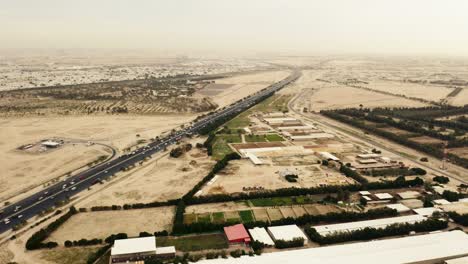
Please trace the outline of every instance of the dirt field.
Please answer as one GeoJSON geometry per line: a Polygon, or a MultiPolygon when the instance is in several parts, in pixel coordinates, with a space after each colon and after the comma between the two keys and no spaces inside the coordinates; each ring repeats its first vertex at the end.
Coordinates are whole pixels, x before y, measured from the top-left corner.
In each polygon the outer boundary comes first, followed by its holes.
{"type": "Polygon", "coordinates": [[[241,75],[233,77],[222,79],[215,80],[219,87],[225,88],[222,92],[216,91],[216,95],[212,97],[213,101],[221,107],[226,106],[234,102],[251,94],[264,88],[273,83],[281,80],[287,77],[290,73],[287,71],[273,71],[269,72],[264,72],[245,75],[241,75]]]}
{"type": "Polygon", "coordinates": [[[167,155],[158,160],[154,160],[149,163],[143,165],[143,167],[137,167],[131,171],[129,176],[121,180],[117,178],[115,183],[108,188],[84,200],[79,206],[88,207],[103,205],[107,205],[131,203],[146,203],[156,201],[164,201],[179,198],[192,188],[196,183],[206,176],[214,163],[206,154],[200,150],[194,148],[190,151],[179,158],[172,158],[167,155]]]}
{"type": "Polygon", "coordinates": [[[448,152],[452,153],[460,157],[464,158],[468,158],[468,147],[462,147],[460,148],[454,148],[448,149],[448,152]]]}
{"type": "Polygon", "coordinates": [[[412,141],[414,141],[418,143],[425,144],[442,144],[446,142],[444,141],[439,139],[426,136],[422,136],[418,137],[413,137],[409,139],[412,141]]]}
{"type": "Polygon", "coordinates": [[[231,161],[224,171],[218,174],[218,179],[212,185],[203,187],[203,194],[230,193],[243,192],[243,187],[261,187],[272,190],[281,188],[296,187],[315,187],[321,184],[339,185],[353,183],[351,179],[344,176],[334,170],[315,165],[311,166],[309,162],[301,163],[290,161],[294,166],[284,167],[286,166],[278,166],[267,164],[258,166],[254,166],[250,161],[246,159],[231,161]],[[299,174],[298,182],[294,183],[289,182],[280,176],[278,172],[286,170],[291,171],[297,171],[299,174]]]}
{"type": "Polygon", "coordinates": [[[113,116],[48,117],[20,118],[0,118],[0,128],[2,132],[0,136],[0,164],[2,168],[2,176],[0,180],[0,200],[10,196],[24,189],[29,189],[42,183],[85,165],[99,156],[107,153],[107,149],[97,145],[89,146],[85,144],[68,144],[58,149],[38,154],[25,153],[17,150],[20,146],[37,142],[41,140],[56,137],[76,140],[93,141],[111,145],[118,149],[122,150],[135,144],[139,140],[154,137],[179,125],[190,120],[193,116],[128,116],[121,115],[113,116]]]}
{"type": "Polygon", "coordinates": [[[97,238],[105,238],[110,235],[122,232],[126,233],[130,236],[137,236],[141,231],[151,232],[166,230],[170,231],[171,229],[175,207],[163,207],[156,208],[136,210],[109,211],[81,213],[75,215],[50,236],[49,239],[63,245],[64,241],[69,240],[78,240],[82,238],[90,239],[97,238]]]}
{"type": "Polygon", "coordinates": [[[309,100],[310,109],[313,111],[318,111],[326,109],[332,109],[353,107],[357,107],[361,104],[365,107],[399,107],[404,106],[419,107],[426,106],[423,103],[399,97],[387,95],[355,88],[343,86],[344,85],[331,85],[326,87],[325,87],[312,94],[309,100]]]}
{"type": "Polygon", "coordinates": [[[382,80],[371,81],[368,85],[363,84],[363,86],[368,87],[372,89],[387,92],[394,94],[402,94],[408,97],[422,98],[423,99],[437,102],[446,97],[453,89],[445,87],[432,85],[426,85],[415,83],[410,83],[382,80]]]}
{"type": "Polygon", "coordinates": [[[451,104],[458,106],[464,106],[462,105],[468,104],[468,89],[463,89],[459,94],[452,99],[451,104]]]}

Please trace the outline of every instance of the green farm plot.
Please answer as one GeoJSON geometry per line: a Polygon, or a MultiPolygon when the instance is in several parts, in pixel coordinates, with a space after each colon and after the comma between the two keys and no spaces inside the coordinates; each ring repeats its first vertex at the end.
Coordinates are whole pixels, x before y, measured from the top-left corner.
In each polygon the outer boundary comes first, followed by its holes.
{"type": "Polygon", "coordinates": [[[254,199],[250,200],[253,206],[262,207],[279,206],[290,205],[294,204],[293,199],[290,197],[276,197],[274,198],[262,198],[254,199]]]}
{"type": "Polygon", "coordinates": [[[200,223],[210,223],[211,221],[211,214],[209,213],[204,213],[202,214],[198,214],[197,217],[197,222],[200,223]]]}
{"type": "Polygon", "coordinates": [[[217,224],[220,223],[224,223],[225,221],[225,216],[223,212],[214,212],[216,213],[212,213],[212,217],[213,223],[217,224]]]}
{"type": "Polygon", "coordinates": [[[255,220],[253,214],[251,210],[243,210],[245,211],[240,211],[239,214],[242,221],[242,222],[246,223],[253,222],[255,220]]]}
{"type": "Polygon", "coordinates": [[[248,142],[267,142],[266,137],[265,135],[245,135],[245,141],[248,142]]]}
{"type": "Polygon", "coordinates": [[[285,139],[279,135],[277,134],[268,134],[264,136],[266,137],[265,138],[270,142],[275,142],[284,141],[285,139]]]}
{"type": "Polygon", "coordinates": [[[197,251],[211,249],[224,249],[228,247],[228,242],[223,234],[210,234],[208,235],[185,236],[179,237],[157,237],[156,242],[159,247],[171,246],[175,246],[176,250],[185,252],[192,251],[197,251]]]}

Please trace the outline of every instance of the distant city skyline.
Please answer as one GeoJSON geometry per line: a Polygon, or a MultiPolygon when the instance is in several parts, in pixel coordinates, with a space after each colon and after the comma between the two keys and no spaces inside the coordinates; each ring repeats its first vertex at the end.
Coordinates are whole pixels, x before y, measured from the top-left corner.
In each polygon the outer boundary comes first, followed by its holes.
{"type": "Polygon", "coordinates": [[[468,1],[460,0],[443,1],[439,0],[329,0],[325,1],[305,0],[238,0],[234,1],[216,0],[131,1],[127,0],[74,1],[44,0],[17,0],[13,1],[2,1],[0,11],[0,26],[2,33],[1,49],[120,49],[151,50],[157,54],[204,55],[246,55],[261,54],[312,55],[322,53],[392,54],[468,56],[468,21],[466,13],[468,9],[468,1]]]}

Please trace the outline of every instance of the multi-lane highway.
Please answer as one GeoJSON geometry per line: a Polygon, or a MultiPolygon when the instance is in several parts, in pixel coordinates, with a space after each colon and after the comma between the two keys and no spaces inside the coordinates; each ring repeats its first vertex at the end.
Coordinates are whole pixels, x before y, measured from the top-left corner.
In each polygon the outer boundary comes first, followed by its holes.
{"type": "Polygon", "coordinates": [[[260,98],[270,95],[301,77],[301,72],[293,70],[292,74],[282,81],[275,83],[256,93],[227,107],[212,113],[198,120],[191,126],[178,131],[138,149],[131,153],[120,156],[112,160],[72,176],[24,199],[8,206],[3,209],[0,215],[0,233],[5,232],[23,221],[31,218],[46,210],[56,206],[56,204],[66,200],[72,196],[86,190],[93,185],[131,165],[137,164],[153,154],[162,151],[168,146],[176,143],[184,136],[197,134],[203,128],[225,117],[242,112],[257,103],[260,98]]]}

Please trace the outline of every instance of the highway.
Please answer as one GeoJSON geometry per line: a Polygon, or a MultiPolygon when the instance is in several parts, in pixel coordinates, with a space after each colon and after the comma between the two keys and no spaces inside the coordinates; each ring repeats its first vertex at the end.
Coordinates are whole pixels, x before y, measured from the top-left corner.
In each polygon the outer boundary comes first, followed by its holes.
{"type": "Polygon", "coordinates": [[[176,143],[183,137],[198,134],[205,127],[227,116],[237,114],[244,111],[257,103],[259,99],[272,94],[298,79],[301,75],[300,71],[295,70],[285,79],[271,85],[264,89],[225,108],[216,111],[196,121],[190,126],[173,133],[136,150],[129,154],[126,154],[77,174],[44,189],[18,202],[12,204],[4,208],[0,215],[0,234],[23,222],[51,208],[55,208],[58,203],[62,202],[79,193],[86,190],[95,184],[99,184],[102,180],[115,174],[125,168],[139,163],[157,153],[176,143]]]}

